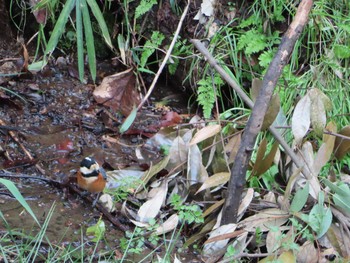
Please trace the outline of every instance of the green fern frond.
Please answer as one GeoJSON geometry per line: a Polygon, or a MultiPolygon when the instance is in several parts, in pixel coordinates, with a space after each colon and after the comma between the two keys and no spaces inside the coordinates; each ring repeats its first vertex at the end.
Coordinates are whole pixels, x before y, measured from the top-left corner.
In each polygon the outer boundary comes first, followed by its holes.
{"type": "Polygon", "coordinates": [[[165,37],[163,34],[158,31],[154,31],[151,37],[151,39],[146,41],[141,57],[140,66],[141,67],[143,68],[146,64],[148,60],[148,59],[161,44],[165,37]]]}
{"type": "Polygon", "coordinates": [[[210,118],[213,107],[216,100],[216,98],[215,93],[218,97],[218,92],[214,92],[214,90],[213,83],[215,87],[218,90],[223,83],[222,79],[217,75],[215,75],[213,81],[210,76],[203,79],[198,82],[199,87],[198,88],[198,93],[197,100],[199,104],[200,105],[201,105],[203,110],[203,114],[205,118],[210,118]]]}
{"type": "Polygon", "coordinates": [[[150,11],[153,6],[153,5],[157,4],[157,1],[155,0],[141,0],[140,4],[137,7],[135,11],[135,19],[137,19],[141,17],[143,15],[149,11],[150,11]]]}

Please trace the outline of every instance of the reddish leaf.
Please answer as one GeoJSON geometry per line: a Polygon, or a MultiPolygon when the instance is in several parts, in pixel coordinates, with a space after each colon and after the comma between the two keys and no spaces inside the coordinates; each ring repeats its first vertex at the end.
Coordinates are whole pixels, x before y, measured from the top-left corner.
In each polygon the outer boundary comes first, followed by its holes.
{"type": "Polygon", "coordinates": [[[64,164],[69,160],[65,157],[69,156],[67,155],[74,150],[73,142],[69,139],[65,139],[62,141],[55,145],[57,146],[56,147],[57,153],[61,158],[58,159],[58,161],[60,164],[64,164]]]}
{"type": "Polygon", "coordinates": [[[41,24],[46,24],[47,15],[47,11],[46,8],[35,9],[36,4],[41,1],[37,0],[31,0],[30,3],[31,7],[33,7],[33,14],[35,17],[37,22],[41,24]]]}
{"type": "Polygon", "coordinates": [[[161,124],[160,122],[160,127],[166,127],[178,124],[182,122],[182,120],[181,116],[177,113],[173,111],[169,111],[164,115],[162,117],[161,124]]]}
{"type": "Polygon", "coordinates": [[[128,116],[132,110],[134,106],[138,105],[140,101],[140,98],[135,86],[136,79],[131,68],[126,71],[109,76],[105,77],[102,82],[95,90],[93,93],[95,100],[99,103],[109,107],[116,111],[120,111],[123,115],[128,116]]]}

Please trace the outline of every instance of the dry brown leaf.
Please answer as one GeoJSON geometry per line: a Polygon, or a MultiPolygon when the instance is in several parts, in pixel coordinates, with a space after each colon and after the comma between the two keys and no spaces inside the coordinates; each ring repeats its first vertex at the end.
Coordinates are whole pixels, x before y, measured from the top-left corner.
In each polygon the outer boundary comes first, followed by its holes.
{"type": "Polygon", "coordinates": [[[266,130],[272,125],[276,118],[280,110],[280,98],[278,94],[274,94],[271,99],[270,103],[264,118],[261,130],[263,131],[266,130]]]}
{"type": "Polygon", "coordinates": [[[94,90],[93,95],[98,104],[102,104],[109,107],[115,111],[120,111],[124,116],[128,116],[133,109],[133,107],[137,106],[140,102],[140,97],[135,87],[136,79],[132,68],[127,70],[110,76],[105,77],[100,85],[94,90]]]}
{"type": "MultiPolygon", "coordinates": [[[[331,156],[333,151],[335,140],[335,136],[327,135],[328,136],[324,136],[324,143],[323,143],[318,151],[313,164],[313,169],[314,177],[318,175],[322,167],[327,164],[330,159],[331,156]]],[[[330,122],[327,126],[327,130],[328,130],[333,133],[337,132],[336,131],[336,125],[332,122],[330,122]]]]}
{"type": "Polygon", "coordinates": [[[183,137],[177,136],[173,141],[171,146],[169,150],[169,161],[166,167],[167,170],[171,170],[177,167],[176,171],[182,170],[183,169],[181,165],[186,163],[186,161],[188,157],[188,152],[189,148],[187,143],[186,142],[183,137]]]}
{"type": "Polygon", "coordinates": [[[266,239],[266,245],[267,251],[268,253],[272,253],[279,249],[281,245],[281,240],[282,234],[280,230],[278,229],[275,231],[270,230],[267,234],[266,239]]]}
{"type": "Polygon", "coordinates": [[[191,146],[198,143],[203,141],[217,134],[221,131],[221,126],[218,124],[214,124],[216,125],[209,125],[199,130],[194,136],[190,142],[190,146],[191,146]]]}
{"type": "MultiPolygon", "coordinates": [[[[170,155],[169,155],[166,157],[158,163],[154,165],[151,165],[151,166],[148,170],[144,172],[144,174],[141,178],[143,185],[146,185],[150,179],[162,170],[168,165],[170,159],[170,155]]],[[[137,192],[142,189],[142,185],[136,189],[136,193],[137,192]]]]}
{"type": "Polygon", "coordinates": [[[162,205],[165,201],[167,193],[168,188],[168,184],[167,180],[164,180],[162,184],[159,188],[158,193],[155,194],[155,196],[146,202],[139,208],[138,213],[139,221],[145,223],[146,223],[151,219],[155,218],[158,214],[162,205]]]}
{"type": "Polygon", "coordinates": [[[293,252],[289,250],[284,252],[277,258],[278,263],[279,262],[288,263],[297,263],[296,258],[293,252]]]}
{"type": "Polygon", "coordinates": [[[218,201],[212,205],[203,212],[203,216],[204,218],[211,214],[214,211],[219,208],[224,204],[225,200],[226,199],[221,199],[223,200],[218,201]]]}
{"type": "Polygon", "coordinates": [[[241,133],[238,133],[232,137],[225,146],[224,149],[225,153],[229,153],[228,165],[229,164],[233,163],[233,162],[237,154],[241,141],[241,133]]]}
{"type": "MultiPolygon", "coordinates": [[[[205,244],[203,248],[203,254],[205,255],[209,255],[216,254],[222,250],[228,244],[229,240],[230,239],[226,239],[222,240],[205,244]]],[[[236,229],[237,225],[235,224],[226,224],[228,225],[223,225],[212,231],[209,236],[209,239],[222,235],[232,232],[236,229]]],[[[226,251],[222,251],[223,254],[226,251]]]]}
{"type": "Polygon", "coordinates": [[[304,136],[305,136],[309,129],[311,121],[310,120],[310,115],[311,101],[308,95],[306,95],[298,102],[295,108],[292,118],[292,132],[294,136],[296,144],[300,144],[301,143],[304,136]]]}
{"type": "Polygon", "coordinates": [[[254,189],[252,188],[248,188],[246,192],[246,194],[242,200],[239,207],[238,212],[238,216],[243,216],[244,213],[249,206],[252,200],[253,200],[254,194],[254,189]]]}
{"type": "MultiPolygon", "coordinates": [[[[350,150],[350,140],[339,137],[337,137],[335,141],[334,148],[334,153],[335,157],[339,160],[343,158],[350,150]]],[[[344,135],[345,136],[350,137],[350,125],[343,127],[339,132],[340,135],[344,135]]]]}
{"type": "Polygon", "coordinates": [[[323,133],[326,123],[326,113],[324,105],[320,97],[317,98],[311,98],[311,117],[310,115],[312,126],[313,128],[315,133],[320,137],[324,134],[323,133]]]}
{"type": "Polygon", "coordinates": [[[156,235],[161,235],[169,232],[173,230],[177,227],[179,220],[179,218],[177,214],[174,214],[172,215],[156,229],[156,235]]]}
{"type": "Polygon", "coordinates": [[[261,142],[257,151],[256,158],[254,165],[252,169],[251,176],[255,176],[259,167],[262,163],[265,155],[267,143],[267,141],[265,137],[261,142]]]}
{"type": "Polygon", "coordinates": [[[218,173],[211,176],[206,180],[204,182],[202,185],[195,194],[199,193],[199,192],[209,188],[224,184],[230,179],[230,173],[226,172],[220,172],[222,173],[218,173]]]}
{"type": "Polygon", "coordinates": [[[216,220],[214,219],[210,221],[203,226],[199,233],[195,234],[188,238],[184,244],[184,247],[187,247],[201,239],[205,236],[206,236],[208,232],[210,232],[213,228],[216,222],[216,220]]]}
{"type": "Polygon", "coordinates": [[[254,78],[252,82],[252,86],[250,92],[251,98],[254,103],[259,94],[261,86],[262,86],[262,80],[255,78],[254,78]]]}
{"type": "Polygon", "coordinates": [[[245,230],[250,232],[254,232],[258,226],[259,228],[260,226],[261,231],[268,231],[273,227],[279,227],[286,223],[288,221],[289,215],[288,213],[279,209],[275,208],[269,208],[271,209],[267,209],[263,210],[256,214],[245,219],[239,223],[239,227],[244,229],[245,230]]]}
{"type": "MultiPolygon", "coordinates": [[[[265,173],[272,165],[274,161],[275,156],[278,149],[279,143],[276,141],[275,141],[272,147],[270,152],[266,155],[266,157],[262,159],[258,162],[258,157],[261,158],[261,156],[259,155],[260,145],[257,155],[257,159],[254,165],[252,173],[252,176],[259,176],[265,173]]],[[[263,149],[261,149],[266,151],[266,145],[265,145],[263,149]]],[[[266,144],[266,141],[264,138],[265,143],[266,144]]]]}
{"type": "Polygon", "coordinates": [[[297,256],[297,262],[301,262],[316,263],[318,262],[318,253],[312,242],[308,241],[306,241],[300,248],[298,253],[297,256]]]}
{"type": "Polygon", "coordinates": [[[203,168],[202,159],[202,153],[198,146],[196,144],[189,147],[188,155],[187,168],[187,180],[189,183],[189,185],[191,185],[204,182],[207,178],[207,173],[203,174],[202,171],[203,171],[202,166],[203,168]]]}

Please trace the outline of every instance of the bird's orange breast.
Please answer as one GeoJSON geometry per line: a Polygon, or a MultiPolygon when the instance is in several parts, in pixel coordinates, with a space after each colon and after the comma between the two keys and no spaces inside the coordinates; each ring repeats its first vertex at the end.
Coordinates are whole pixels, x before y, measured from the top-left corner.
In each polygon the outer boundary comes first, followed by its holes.
{"type": "Polygon", "coordinates": [[[88,192],[95,193],[102,192],[105,187],[106,183],[106,181],[101,174],[100,172],[97,177],[83,177],[79,170],[77,177],[77,182],[79,186],[85,190],[90,191],[88,192]]]}

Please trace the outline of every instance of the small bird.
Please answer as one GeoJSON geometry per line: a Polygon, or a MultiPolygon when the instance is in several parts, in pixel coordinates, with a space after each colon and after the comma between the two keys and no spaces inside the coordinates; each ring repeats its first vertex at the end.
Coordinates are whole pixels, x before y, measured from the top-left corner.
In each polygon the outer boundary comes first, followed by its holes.
{"type": "MultiPolygon", "coordinates": [[[[99,165],[94,158],[90,157],[85,157],[81,162],[79,171],[77,173],[77,182],[79,186],[83,189],[88,191],[92,193],[99,193],[103,191],[106,185],[107,177],[105,170],[101,167],[99,165]]],[[[98,197],[97,195],[97,199],[94,201],[94,205],[96,204],[98,197]]]]}

